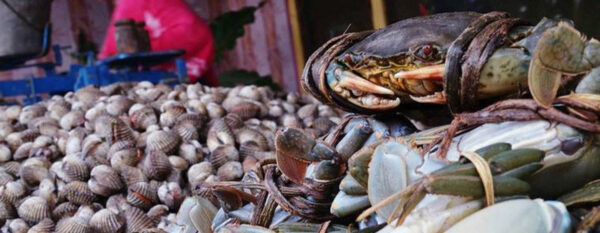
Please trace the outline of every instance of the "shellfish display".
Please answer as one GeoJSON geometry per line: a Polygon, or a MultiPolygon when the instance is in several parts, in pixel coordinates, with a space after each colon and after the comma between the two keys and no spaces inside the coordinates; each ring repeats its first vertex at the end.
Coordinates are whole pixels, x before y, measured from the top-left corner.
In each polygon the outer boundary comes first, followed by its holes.
{"type": "Polygon", "coordinates": [[[569,21],[544,19],[535,26],[501,12],[486,13],[458,12],[406,19],[374,32],[347,33],[332,39],[310,56],[301,81],[308,95],[278,92],[260,86],[212,87],[195,84],[116,83],[101,88],[90,86],[28,106],[0,106],[0,223],[2,232],[157,232],[180,233],[239,232],[528,232],[540,233],[595,232],[600,228],[600,134],[599,41],[582,36],[569,21]]]}

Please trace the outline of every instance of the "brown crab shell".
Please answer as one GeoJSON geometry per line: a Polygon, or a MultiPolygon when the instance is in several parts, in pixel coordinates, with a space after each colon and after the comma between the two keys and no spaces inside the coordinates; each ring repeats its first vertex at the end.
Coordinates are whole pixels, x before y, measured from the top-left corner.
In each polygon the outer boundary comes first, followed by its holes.
{"type": "Polygon", "coordinates": [[[34,225],[26,232],[29,233],[54,233],[55,228],[55,224],[54,223],[51,219],[47,218],[34,225]]]}
{"type": "Polygon", "coordinates": [[[180,142],[180,139],[178,135],[172,132],[168,131],[159,130],[155,131],[148,135],[146,142],[146,146],[148,150],[152,151],[153,150],[157,150],[161,151],[165,153],[170,153],[176,148],[177,148],[180,142]]]}
{"type": "Polygon", "coordinates": [[[91,191],[99,195],[107,197],[120,190],[124,187],[124,185],[119,175],[112,167],[104,165],[100,165],[93,168],[91,172],[91,176],[88,182],[88,186],[91,191]]]}
{"type": "Polygon", "coordinates": [[[169,174],[171,170],[171,165],[169,159],[167,155],[161,151],[148,151],[142,162],[142,168],[146,176],[151,179],[160,181],[166,179],[169,174]]]}
{"type": "Polygon", "coordinates": [[[87,183],[80,181],[72,181],[65,185],[62,191],[67,199],[72,203],[81,205],[88,204],[92,203],[95,199],[95,195],[88,186],[87,183]]]}
{"type": "Polygon", "coordinates": [[[133,206],[146,210],[150,209],[154,204],[158,203],[157,191],[158,187],[150,182],[139,182],[128,187],[127,202],[133,206]]]}
{"type": "Polygon", "coordinates": [[[60,220],[56,225],[56,233],[89,233],[93,232],[92,227],[88,224],[87,220],[79,216],[76,215],[72,217],[67,217],[60,220]]]}
{"type": "Polygon", "coordinates": [[[30,196],[21,203],[17,209],[18,216],[30,224],[36,224],[46,218],[51,218],[51,210],[47,202],[44,198],[35,196],[30,196]]]}
{"type": "Polygon", "coordinates": [[[95,232],[102,233],[122,233],[125,229],[125,219],[122,217],[114,213],[108,209],[102,209],[97,212],[90,218],[89,223],[92,228],[95,232]]]}
{"type": "Polygon", "coordinates": [[[126,208],[124,215],[127,223],[126,226],[126,232],[139,232],[144,229],[151,228],[155,227],[156,225],[152,218],[148,217],[142,210],[136,207],[131,207],[127,209],[126,208]]]}
{"type": "Polygon", "coordinates": [[[52,211],[52,219],[56,221],[57,221],[65,217],[70,217],[74,215],[77,211],[79,207],[79,206],[73,203],[69,202],[64,202],[56,206],[52,211]]]}

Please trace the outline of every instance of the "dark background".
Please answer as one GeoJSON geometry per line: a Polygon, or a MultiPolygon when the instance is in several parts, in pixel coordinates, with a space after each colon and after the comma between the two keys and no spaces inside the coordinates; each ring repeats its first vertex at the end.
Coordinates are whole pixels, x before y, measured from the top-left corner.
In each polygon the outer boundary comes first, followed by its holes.
{"type": "MultiPolygon", "coordinates": [[[[457,11],[474,11],[482,13],[492,11],[507,11],[513,16],[525,18],[535,25],[542,17],[556,18],[567,18],[573,20],[577,29],[589,36],[600,38],[600,0],[384,0],[386,11],[387,24],[391,24],[401,19],[428,14],[457,11]]],[[[298,7],[304,51],[307,57],[317,48],[329,39],[346,31],[352,32],[373,29],[370,0],[298,0],[298,7]]]]}

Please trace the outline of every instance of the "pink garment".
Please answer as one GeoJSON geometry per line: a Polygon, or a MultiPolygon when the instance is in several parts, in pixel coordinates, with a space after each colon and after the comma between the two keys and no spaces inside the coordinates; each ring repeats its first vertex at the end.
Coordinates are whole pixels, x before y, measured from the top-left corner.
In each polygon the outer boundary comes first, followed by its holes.
{"type": "MultiPolygon", "coordinates": [[[[183,56],[186,61],[187,72],[191,82],[195,82],[201,77],[206,78],[205,82],[211,85],[218,85],[217,81],[213,73],[210,69],[214,58],[214,43],[210,27],[194,12],[189,7],[183,0],[119,0],[117,5],[113,13],[110,25],[107,31],[103,47],[98,57],[105,58],[116,54],[115,35],[115,31],[114,22],[120,19],[129,18],[139,21],[144,21],[150,36],[152,50],[155,51],[177,49],[184,49],[187,53],[183,56]]],[[[174,69],[173,64],[167,68],[174,69]]]]}

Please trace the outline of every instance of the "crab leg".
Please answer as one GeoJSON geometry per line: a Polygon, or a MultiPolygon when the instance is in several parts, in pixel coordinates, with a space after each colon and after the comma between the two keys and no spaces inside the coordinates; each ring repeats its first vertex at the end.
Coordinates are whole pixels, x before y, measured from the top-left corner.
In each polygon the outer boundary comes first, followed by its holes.
{"type": "Polygon", "coordinates": [[[368,93],[384,95],[394,95],[393,91],[384,87],[374,84],[349,71],[343,71],[338,69],[336,72],[340,78],[339,85],[344,88],[368,93]]]}
{"type": "Polygon", "coordinates": [[[436,80],[440,80],[440,82],[443,78],[443,74],[445,69],[444,64],[440,64],[438,65],[430,66],[419,68],[414,70],[406,71],[400,71],[394,74],[394,78],[401,79],[417,79],[436,80]]]}

